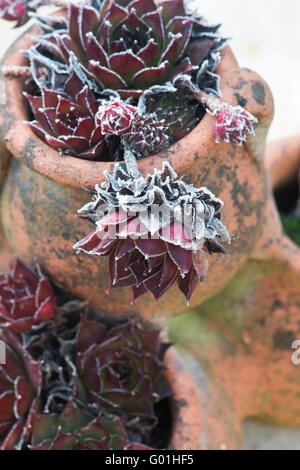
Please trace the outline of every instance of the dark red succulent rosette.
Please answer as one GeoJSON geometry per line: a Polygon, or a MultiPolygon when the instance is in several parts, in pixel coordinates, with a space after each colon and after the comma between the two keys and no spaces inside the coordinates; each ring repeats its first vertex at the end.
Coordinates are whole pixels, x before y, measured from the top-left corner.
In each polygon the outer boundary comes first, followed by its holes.
{"type": "Polygon", "coordinates": [[[63,70],[62,63],[68,64],[72,55],[77,57],[81,68],[88,78],[96,82],[99,88],[116,90],[123,98],[140,96],[143,91],[154,85],[166,83],[181,74],[190,74],[203,89],[207,86],[206,91],[218,92],[218,77],[214,71],[220,60],[219,51],[227,41],[216,34],[220,25],[209,25],[200,18],[187,12],[183,0],[163,0],[159,2],[152,0],[106,0],[92,6],[82,4],[70,3],[67,22],[53,22],[47,25],[48,34],[33,48],[31,58],[38,58],[41,49],[45,55],[48,41],[49,67],[54,69],[58,67],[63,70]]]}
{"type": "MultiPolygon", "coordinates": [[[[140,324],[134,321],[115,327],[108,331],[99,323],[83,317],[77,334],[77,360],[76,364],[80,380],[91,402],[98,403],[101,408],[125,418],[127,427],[141,429],[145,426],[150,429],[155,425],[156,421],[153,405],[157,402],[170,395],[170,389],[164,377],[165,368],[162,362],[166,347],[161,347],[159,339],[160,331],[143,328],[140,324]]],[[[80,385],[78,389],[78,395],[80,399],[83,392],[80,385]]]]}
{"type": "MultiPolygon", "coordinates": [[[[175,221],[171,221],[170,225],[166,226],[161,230],[157,239],[153,239],[150,233],[140,220],[139,216],[133,216],[120,210],[103,218],[101,228],[97,228],[75,245],[75,249],[90,254],[108,257],[109,274],[108,292],[118,288],[130,287],[133,292],[133,302],[144,294],[151,293],[157,301],[177,282],[179,288],[189,301],[198,284],[204,280],[208,267],[208,255],[214,251],[212,245],[204,245],[200,252],[194,253],[190,248],[191,240],[183,225],[175,221]],[[116,231],[116,237],[111,239],[110,234],[112,225],[116,231]],[[126,234],[132,235],[126,238],[126,234]]],[[[216,247],[216,252],[220,249],[216,247]]]]}
{"type": "Polygon", "coordinates": [[[195,100],[193,89],[194,88],[186,75],[173,83],[173,87],[168,89],[167,86],[163,91],[149,94],[145,100],[145,112],[152,115],[156,115],[157,119],[160,123],[164,123],[164,135],[169,136],[169,145],[181,139],[194,129],[205,114],[205,107],[199,106],[199,102],[195,100]]]}
{"type": "MultiPolygon", "coordinates": [[[[228,105],[223,105],[223,108],[217,114],[214,129],[217,143],[224,141],[228,143],[233,143],[241,146],[246,141],[248,136],[255,135],[253,125],[258,122],[254,116],[240,106],[232,107],[228,105]]],[[[220,108],[222,108],[221,104],[220,108]]]]}
{"type": "Polygon", "coordinates": [[[126,148],[131,150],[135,154],[137,158],[144,158],[150,155],[152,155],[166,148],[170,145],[169,130],[165,119],[158,119],[156,113],[146,114],[148,113],[142,114],[137,113],[134,120],[131,131],[130,133],[126,135],[123,141],[126,148]]]}
{"type": "Polygon", "coordinates": [[[125,103],[120,100],[116,100],[109,103],[103,105],[99,107],[96,118],[99,123],[103,135],[117,135],[119,136],[130,133],[132,130],[134,120],[136,112],[136,108],[125,103]]]}
{"type": "Polygon", "coordinates": [[[24,418],[30,407],[34,396],[32,387],[29,383],[24,367],[14,350],[9,346],[6,347],[6,365],[0,365],[0,437],[6,436],[9,433],[16,433],[20,434],[23,428],[24,422],[24,418]]]}
{"type": "Polygon", "coordinates": [[[34,360],[27,351],[23,349],[21,338],[10,329],[3,329],[0,339],[5,342],[6,355],[4,364],[0,364],[0,450],[12,450],[30,434],[32,417],[38,406],[38,397],[40,396],[42,383],[42,364],[34,360]]]}
{"type": "Polygon", "coordinates": [[[34,116],[35,120],[28,123],[39,137],[52,147],[62,152],[85,159],[94,159],[98,157],[104,146],[103,133],[102,135],[100,124],[96,121],[95,117],[102,100],[97,101],[88,87],[80,78],[77,71],[73,70],[70,77],[66,83],[62,92],[41,88],[41,96],[33,96],[25,93],[34,116]]]}
{"type": "Polygon", "coordinates": [[[131,288],[133,292],[133,301],[145,294],[151,293],[157,301],[176,283],[188,301],[199,284],[203,282],[207,272],[209,253],[227,253],[219,241],[231,242],[226,228],[220,220],[220,214],[224,203],[206,188],[196,188],[177,178],[176,174],[168,163],[164,163],[161,171],[156,170],[145,178],[141,176],[131,175],[120,165],[115,165],[114,175],[106,174],[108,181],[105,187],[96,186],[92,202],[83,207],[78,213],[89,218],[96,224],[96,228],[87,236],[73,246],[76,251],[108,258],[109,278],[108,291],[118,288],[131,288]],[[159,215],[150,213],[155,208],[164,212],[159,215]],[[183,212],[186,208],[190,213],[189,218],[185,218],[183,212]]]}
{"type": "Polygon", "coordinates": [[[0,321],[2,326],[11,328],[16,331],[21,332],[26,332],[33,326],[50,320],[54,317],[56,308],[56,300],[54,292],[50,282],[39,272],[34,271],[19,260],[17,260],[12,266],[9,273],[0,275],[0,321]]]}

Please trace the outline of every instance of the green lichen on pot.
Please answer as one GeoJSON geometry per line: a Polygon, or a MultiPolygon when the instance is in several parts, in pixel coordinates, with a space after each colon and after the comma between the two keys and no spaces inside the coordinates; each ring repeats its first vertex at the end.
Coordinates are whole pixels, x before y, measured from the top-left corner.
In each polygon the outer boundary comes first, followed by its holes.
{"type": "Polygon", "coordinates": [[[295,216],[296,215],[290,214],[292,215],[283,215],[282,214],[281,219],[285,233],[299,246],[300,246],[300,219],[295,216]]]}

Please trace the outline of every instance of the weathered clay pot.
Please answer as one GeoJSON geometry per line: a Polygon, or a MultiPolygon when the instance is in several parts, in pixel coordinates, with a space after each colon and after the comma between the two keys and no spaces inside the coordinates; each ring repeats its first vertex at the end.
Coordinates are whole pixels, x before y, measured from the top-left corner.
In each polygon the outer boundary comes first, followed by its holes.
{"type": "MultiPolygon", "coordinates": [[[[223,290],[197,308],[176,317],[170,321],[169,338],[180,346],[181,355],[187,354],[187,364],[191,363],[195,380],[201,375],[201,384],[198,388],[201,405],[202,438],[201,449],[217,449],[221,447],[232,449],[243,448],[243,421],[249,417],[280,425],[300,426],[300,368],[292,360],[294,340],[300,340],[300,249],[283,232],[271,191],[269,191],[265,208],[264,229],[252,253],[236,275],[223,290]]],[[[300,139],[296,137],[271,144],[266,151],[266,166],[269,170],[269,177],[275,188],[294,181],[300,167],[300,139]]]]}
{"type": "Polygon", "coordinates": [[[168,448],[175,450],[195,450],[199,449],[201,432],[202,426],[199,393],[196,381],[189,371],[186,360],[181,357],[174,347],[171,347],[166,354],[164,362],[167,368],[166,377],[173,392],[170,402],[171,416],[171,434],[168,448]]]}
{"type": "MultiPolygon", "coordinates": [[[[145,318],[161,322],[186,308],[185,298],[175,286],[156,305],[150,295],[139,299],[134,307],[130,306],[131,293],[127,290],[116,291],[109,295],[105,294],[107,286],[107,273],[105,260],[84,255],[75,255],[72,245],[90,231],[87,221],[78,219],[76,212],[90,198],[81,188],[93,188],[95,184],[103,181],[103,170],[112,171],[113,164],[87,161],[61,155],[38,139],[24,122],[28,117],[28,108],[22,96],[23,82],[19,79],[5,79],[6,103],[0,108],[0,128],[2,141],[12,156],[2,195],[2,219],[5,232],[14,253],[29,263],[36,261],[55,279],[80,298],[89,300],[94,310],[121,316],[140,313],[145,318]]],[[[226,47],[218,72],[220,75],[224,100],[232,105],[241,104],[258,118],[257,137],[249,139],[248,145],[241,147],[225,144],[216,145],[213,133],[213,117],[207,114],[194,131],[168,150],[140,161],[139,166],[144,174],[162,165],[165,160],[170,161],[178,175],[186,175],[187,180],[199,186],[205,185],[226,203],[222,216],[234,240],[228,251],[230,256],[211,261],[208,276],[203,286],[198,288],[192,299],[192,307],[197,306],[223,288],[234,276],[253,251],[262,230],[267,189],[262,163],[265,138],[273,113],[272,96],[267,86],[257,74],[245,69],[240,69],[230,49],[226,47]]],[[[19,50],[28,48],[35,30],[31,29],[12,45],[2,62],[7,65],[23,65],[26,61],[19,50]]]]}

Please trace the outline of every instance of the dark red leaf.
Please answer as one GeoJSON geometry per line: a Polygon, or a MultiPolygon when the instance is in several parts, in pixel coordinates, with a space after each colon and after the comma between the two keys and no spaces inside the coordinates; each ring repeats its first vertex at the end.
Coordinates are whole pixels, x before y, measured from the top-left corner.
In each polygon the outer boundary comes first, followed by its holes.
{"type": "Polygon", "coordinates": [[[99,63],[99,65],[109,68],[109,59],[107,53],[99,43],[93,34],[87,34],[86,47],[86,54],[88,61],[93,60],[99,63]]]}
{"type": "Polygon", "coordinates": [[[99,65],[97,62],[91,61],[89,64],[89,69],[95,76],[97,80],[104,88],[117,89],[125,87],[126,89],[127,85],[126,82],[115,72],[105,67],[99,65]]]}
{"type": "Polygon", "coordinates": [[[138,72],[145,68],[145,64],[142,59],[141,59],[135,55],[129,49],[129,51],[117,53],[113,54],[110,58],[110,68],[114,71],[124,79],[129,84],[134,75],[138,72]]]}
{"type": "Polygon", "coordinates": [[[166,40],[165,31],[164,25],[161,13],[159,9],[156,10],[147,14],[143,16],[143,20],[151,27],[151,31],[156,42],[162,47],[164,46],[166,40]]]}
{"type": "Polygon", "coordinates": [[[168,71],[169,65],[167,60],[160,65],[156,67],[149,68],[145,68],[145,69],[137,73],[133,78],[130,84],[131,87],[136,88],[140,88],[145,89],[154,85],[154,84],[158,84],[162,83],[165,79],[168,71]]]}

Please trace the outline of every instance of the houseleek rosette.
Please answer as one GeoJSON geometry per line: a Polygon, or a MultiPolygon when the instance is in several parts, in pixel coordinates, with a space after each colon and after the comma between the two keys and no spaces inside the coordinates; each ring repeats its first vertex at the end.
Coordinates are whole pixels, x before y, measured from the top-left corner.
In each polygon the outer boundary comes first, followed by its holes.
{"type": "Polygon", "coordinates": [[[138,172],[133,154],[129,151],[125,157],[127,165],[117,164],[112,175],[105,172],[107,180],[101,187],[97,185],[92,195],[92,201],[79,210],[80,215],[91,220],[97,226],[92,232],[73,246],[76,251],[108,258],[109,272],[108,290],[129,286],[133,292],[133,300],[150,292],[157,300],[176,283],[188,301],[199,283],[203,281],[207,273],[209,253],[226,253],[221,240],[230,241],[229,234],[220,217],[223,203],[205,187],[197,188],[179,179],[169,163],[165,162],[162,169],[144,177],[138,172]]]}

